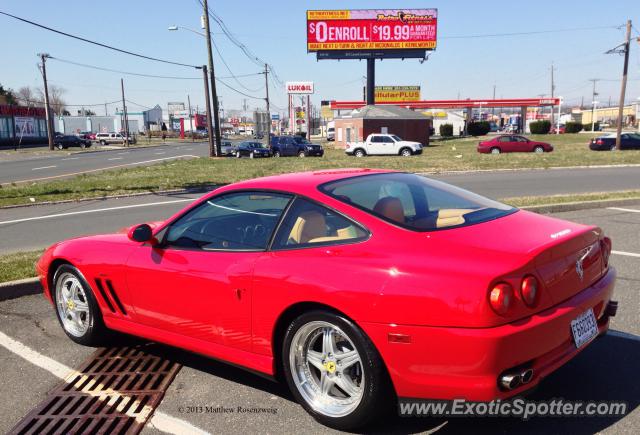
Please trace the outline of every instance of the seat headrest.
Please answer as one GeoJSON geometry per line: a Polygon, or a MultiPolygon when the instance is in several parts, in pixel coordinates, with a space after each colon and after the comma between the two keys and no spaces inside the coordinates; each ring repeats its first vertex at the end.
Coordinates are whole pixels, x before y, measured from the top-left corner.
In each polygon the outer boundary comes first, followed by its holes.
{"type": "Polygon", "coordinates": [[[399,223],[405,223],[405,215],[403,206],[399,198],[393,197],[384,197],[377,201],[373,209],[374,213],[379,214],[389,219],[399,223]]]}

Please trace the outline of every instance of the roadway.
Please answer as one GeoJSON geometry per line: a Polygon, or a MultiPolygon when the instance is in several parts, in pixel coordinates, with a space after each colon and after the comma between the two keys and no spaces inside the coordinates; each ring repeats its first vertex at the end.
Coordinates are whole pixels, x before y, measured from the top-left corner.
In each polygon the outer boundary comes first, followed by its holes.
{"type": "Polygon", "coordinates": [[[55,151],[49,154],[31,156],[27,155],[20,158],[11,157],[0,160],[0,184],[19,182],[45,180],[60,178],[88,172],[94,172],[102,170],[155,164],[167,160],[182,158],[192,158],[208,155],[208,142],[180,142],[140,148],[134,147],[110,150],[103,150],[74,152],[71,148],[65,151],[55,151]]]}
{"type": "MultiPolygon", "coordinates": [[[[545,380],[530,398],[537,401],[559,398],[574,401],[625,401],[628,405],[628,415],[615,417],[534,417],[528,421],[503,417],[465,418],[388,418],[374,428],[377,433],[431,433],[446,434],[469,433],[489,434],[502,433],[548,433],[605,434],[636,433],[640,423],[640,385],[637,381],[637,363],[640,358],[640,294],[637,287],[640,282],[640,258],[615,253],[610,261],[618,270],[618,279],[614,298],[620,303],[617,316],[611,320],[612,333],[597,340],[575,358],[545,380]]],[[[158,427],[146,426],[143,434],[156,434],[165,429],[177,433],[195,433],[196,428],[212,433],[246,434],[251,433],[336,433],[318,424],[295,403],[285,386],[273,383],[258,376],[216,361],[170,348],[162,348],[158,353],[183,365],[156,412],[164,416],[163,420],[153,417],[152,422],[158,427]],[[236,408],[240,407],[274,409],[273,413],[187,413],[189,407],[236,408]],[[167,416],[175,418],[167,428],[167,416]]],[[[11,398],[10,403],[0,411],[0,433],[6,433],[26,414],[45,398],[49,392],[71,368],[76,368],[93,352],[92,348],[76,345],[64,335],[49,303],[40,294],[0,302],[0,371],[4,374],[0,386],[0,397],[11,398]]],[[[640,255],[640,205],[625,210],[599,209],[553,214],[557,217],[600,226],[612,237],[615,251],[640,255]]]]}
{"type": "MultiPolygon", "coordinates": [[[[184,207],[200,194],[159,195],[155,194],[119,199],[97,200],[59,204],[0,209],[0,254],[31,249],[43,248],[58,240],[83,235],[115,231],[126,226],[138,223],[165,219],[184,207]]],[[[431,177],[448,182],[492,198],[503,198],[520,196],[566,194],[634,189],[640,188],[640,168],[634,167],[608,168],[533,170],[436,174],[431,177]]]]}

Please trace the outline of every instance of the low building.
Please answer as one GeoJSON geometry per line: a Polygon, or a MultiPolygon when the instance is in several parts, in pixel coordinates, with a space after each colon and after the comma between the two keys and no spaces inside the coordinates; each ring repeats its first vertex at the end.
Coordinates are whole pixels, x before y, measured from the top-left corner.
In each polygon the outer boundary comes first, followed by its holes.
{"type": "Polygon", "coordinates": [[[396,106],[385,105],[385,106],[368,105],[352,111],[350,115],[346,115],[335,119],[335,145],[344,148],[348,142],[365,140],[368,135],[373,133],[394,134],[405,140],[419,142],[426,146],[429,144],[430,130],[432,126],[432,120],[424,114],[396,106]]]}
{"type": "Polygon", "coordinates": [[[0,149],[5,148],[12,148],[30,144],[40,144],[48,142],[47,133],[46,113],[44,108],[12,105],[0,105],[0,149]]]}
{"type": "MultiPolygon", "coordinates": [[[[619,109],[616,105],[615,107],[597,107],[593,110],[589,108],[571,111],[575,120],[584,124],[592,124],[592,117],[594,114],[595,121],[613,126],[617,125],[619,109]]],[[[640,104],[635,104],[631,105],[623,106],[623,127],[638,126],[638,115],[640,108],[640,104]]]]}

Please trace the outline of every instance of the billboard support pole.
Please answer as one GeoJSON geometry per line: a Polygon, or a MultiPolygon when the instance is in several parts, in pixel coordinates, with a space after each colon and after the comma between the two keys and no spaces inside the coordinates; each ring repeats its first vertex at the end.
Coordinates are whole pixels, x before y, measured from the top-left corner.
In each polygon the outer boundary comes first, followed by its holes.
{"type": "Polygon", "coordinates": [[[375,105],[375,58],[368,58],[367,61],[367,74],[366,105],[375,105]]]}

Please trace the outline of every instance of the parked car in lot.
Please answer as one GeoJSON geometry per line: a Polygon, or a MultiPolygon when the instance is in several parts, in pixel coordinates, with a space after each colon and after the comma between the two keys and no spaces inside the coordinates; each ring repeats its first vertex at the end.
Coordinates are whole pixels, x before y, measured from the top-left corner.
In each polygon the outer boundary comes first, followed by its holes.
{"type": "Polygon", "coordinates": [[[501,135],[488,140],[479,142],[476,150],[480,153],[487,153],[498,154],[506,152],[531,152],[540,153],[553,151],[553,146],[548,143],[536,141],[533,141],[523,136],[515,135],[501,135]]]}
{"type": "MultiPolygon", "coordinates": [[[[112,144],[120,144],[124,143],[125,136],[120,133],[115,133],[100,133],[96,134],[96,141],[103,145],[112,144]]],[[[136,139],[129,134],[129,144],[136,144],[136,139]]]]}
{"type": "Polygon", "coordinates": [[[555,133],[564,134],[565,132],[565,124],[560,124],[559,127],[556,125],[552,125],[550,130],[549,133],[552,134],[557,134],[555,133]]]}
{"type": "Polygon", "coordinates": [[[405,157],[417,154],[421,154],[423,150],[423,146],[420,142],[405,141],[396,135],[392,134],[370,134],[364,142],[347,142],[345,152],[346,154],[358,157],[363,157],[369,155],[400,155],[405,157]]]}
{"type": "Polygon", "coordinates": [[[75,135],[55,135],[53,141],[54,141],[54,145],[58,150],[66,149],[70,147],[75,147],[86,148],[91,146],[92,142],[88,140],[75,135]]]}
{"type": "Polygon", "coordinates": [[[222,156],[234,156],[236,152],[236,148],[231,141],[222,141],[221,144],[221,152],[222,156]]]}
{"type": "Polygon", "coordinates": [[[272,152],[274,157],[296,156],[300,157],[315,156],[321,157],[325,154],[322,145],[314,144],[299,136],[271,136],[271,144],[272,152]]]}
{"type": "MultiPolygon", "coordinates": [[[[607,135],[591,139],[589,143],[589,149],[596,151],[616,151],[616,134],[609,134],[607,135]]],[[[621,135],[620,150],[627,150],[640,149],[640,134],[634,133],[622,133],[621,135]]]]}
{"type": "Polygon", "coordinates": [[[235,151],[235,155],[237,158],[244,157],[256,158],[263,157],[271,157],[272,155],[271,149],[263,143],[254,141],[245,141],[240,143],[237,147],[235,151]]]}
{"type": "Polygon", "coordinates": [[[87,131],[83,132],[80,132],[76,135],[84,139],[90,140],[92,141],[96,139],[96,133],[90,132],[91,131],[87,131]]]}
{"type": "Polygon", "coordinates": [[[463,397],[470,402],[489,402],[523,395],[575,357],[598,360],[606,346],[583,352],[597,336],[605,335],[618,306],[613,299],[616,271],[609,263],[611,240],[596,226],[577,224],[505,205],[450,185],[414,174],[365,169],[350,169],[278,175],[227,185],[207,194],[165,221],[139,224],[115,234],[75,238],[49,246],[35,266],[41,285],[66,335],[80,345],[101,346],[111,329],[193,351],[287,382],[293,397],[317,420],[336,429],[354,431],[393,410],[396,398],[450,400],[463,397]],[[188,297],[175,291],[188,288],[188,297]]]}

